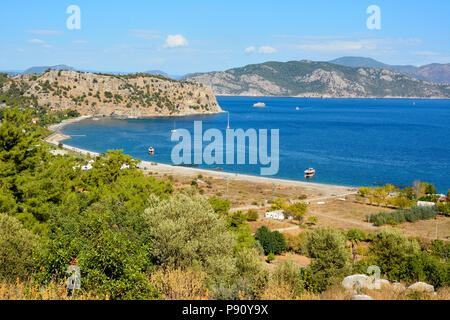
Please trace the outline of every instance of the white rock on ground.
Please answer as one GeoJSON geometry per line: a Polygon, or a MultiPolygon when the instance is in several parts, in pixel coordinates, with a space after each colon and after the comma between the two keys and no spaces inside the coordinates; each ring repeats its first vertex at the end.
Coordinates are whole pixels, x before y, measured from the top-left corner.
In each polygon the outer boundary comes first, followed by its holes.
{"type": "Polygon", "coordinates": [[[381,289],[382,285],[387,286],[392,284],[387,280],[383,279],[378,279],[374,281],[373,278],[363,274],[357,274],[355,275],[349,276],[345,278],[344,279],[341,284],[344,288],[349,289],[355,289],[358,287],[362,289],[381,289]]]}
{"type": "Polygon", "coordinates": [[[347,277],[343,279],[342,283],[341,283],[344,288],[349,289],[355,289],[353,288],[357,285],[358,281],[361,287],[365,287],[366,283],[369,281],[369,277],[367,275],[361,274],[357,274],[355,275],[347,276],[347,277]]]}
{"type": "Polygon", "coordinates": [[[434,288],[433,286],[423,282],[416,282],[407,288],[407,292],[419,291],[424,292],[428,292],[432,293],[434,292],[434,288]]]}

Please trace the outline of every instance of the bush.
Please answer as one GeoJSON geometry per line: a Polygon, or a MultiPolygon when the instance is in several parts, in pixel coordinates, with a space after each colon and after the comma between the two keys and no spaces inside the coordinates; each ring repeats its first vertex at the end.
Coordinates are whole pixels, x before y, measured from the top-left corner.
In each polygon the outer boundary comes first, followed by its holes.
{"type": "Polygon", "coordinates": [[[261,226],[255,234],[255,240],[259,241],[264,249],[264,253],[267,254],[271,253],[271,252],[275,254],[279,254],[286,251],[286,242],[284,236],[280,232],[276,231],[271,232],[266,226],[261,226]]]}
{"type": "Polygon", "coordinates": [[[431,284],[437,288],[444,286],[449,284],[450,280],[450,276],[449,267],[447,263],[442,263],[436,258],[432,256],[428,253],[424,251],[422,251],[411,258],[409,262],[409,266],[410,274],[409,272],[410,279],[405,279],[413,282],[420,281],[425,282],[431,284]]]}
{"type": "Polygon", "coordinates": [[[450,243],[444,243],[444,241],[439,239],[436,239],[432,241],[429,249],[430,249],[432,254],[437,257],[447,260],[450,258],[450,243]]]}
{"type": "Polygon", "coordinates": [[[253,210],[249,210],[247,213],[247,221],[257,221],[259,219],[259,215],[257,211],[253,210]]]}
{"type": "Polygon", "coordinates": [[[368,216],[368,222],[372,222],[377,226],[388,224],[396,224],[406,222],[415,222],[421,220],[425,220],[432,219],[436,217],[439,211],[436,206],[430,207],[422,207],[414,206],[413,208],[407,209],[398,210],[390,213],[386,212],[381,212],[377,214],[373,214],[368,216]]]}
{"type": "Polygon", "coordinates": [[[306,203],[302,202],[297,202],[289,206],[285,211],[285,216],[292,217],[296,220],[302,223],[307,211],[308,206],[306,203]]]}
{"type": "Polygon", "coordinates": [[[287,251],[291,251],[297,253],[301,253],[302,251],[302,246],[301,248],[302,242],[301,238],[300,236],[296,236],[289,234],[285,234],[286,245],[287,251]]]}
{"type": "Polygon", "coordinates": [[[229,210],[230,208],[230,201],[227,199],[224,200],[216,197],[217,196],[214,196],[208,200],[214,211],[215,212],[222,215],[228,215],[229,210]]]}
{"type": "Polygon", "coordinates": [[[5,214],[0,214],[0,279],[14,280],[17,278],[25,278],[30,275],[33,265],[33,258],[36,248],[37,237],[25,228],[23,226],[18,220],[5,214]]]}
{"type": "Polygon", "coordinates": [[[206,199],[202,197],[190,196],[182,194],[178,194],[166,200],[160,200],[154,196],[150,197],[150,207],[145,210],[145,218],[149,225],[149,234],[152,245],[152,253],[155,262],[160,265],[175,268],[182,268],[200,266],[206,272],[210,279],[216,280],[229,279],[235,272],[234,265],[233,250],[236,244],[235,236],[228,229],[226,221],[215,213],[206,199]]]}
{"type": "Polygon", "coordinates": [[[72,258],[77,258],[80,269],[82,273],[81,284],[83,289],[95,293],[100,297],[104,298],[108,296],[112,299],[148,299],[155,298],[156,293],[150,283],[146,273],[152,265],[149,254],[149,246],[147,233],[148,225],[139,212],[130,209],[123,205],[117,206],[117,199],[108,199],[85,209],[86,203],[85,194],[80,194],[78,199],[72,199],[72,203],[54,214],[49,220],[50,230],[48,235],[49,241],[39,260],[41,268],[35,276],[40,282],[45,283],[53,278],[66,279],[66,270],[72,258]]]}
{"type": "Polygon", "coordinates": [[[267,262],[270,263],[275,260],[275,256],[273,252],[270,252],[267,257],[267,262]]]}
{"type": "Polygon", "coordinates": [[[340,282],[346,276],[350,273],[350,267],[349,260],[350,254],[346,247],[346,240],[342,233],[335,229],[327,227],[319,227],[313,231],[307,232],[304,237],[304,250],[308,256],[313,260],[306,270],[310,274],[309,285],[319,291],[322,291],[331,286],[340,282]]]}
{"type": "Polygon", "coordinates": [[[355,228],[351,228],[347,233],[347,239],[353,242],[357,243],[366,239],[366,234],[361,230],[355,228]]]}
{"type": "Polygon", "coordinates": [[[236,253],[236,260],[237,274],[244,282],[248,284],[250,298],[254,299],[262,293],[269,279],[269,273],[263,261],[260,257],[256,248],[251,248],[249,249],[244,249],[236,253]]]}
{"type": "Polygon", "coordinates": [[[419,245],[416,240],[409,241],[406,237],[397,230],[389,229],[383,229],[383,230],[373,235],[372,241],[369,245],[369,256],[372,262],[378,266],[381,270],[381,272],[387,275],[389,279],[395,280],[402,279],[408,276],[408,272],[407,267],[408,259],[414,255],[420,250],[419,245]]]}
{"type": "Polygon", "coordinates": [[[238,211],[236,212],[235,212],[227,219],[229,222],[230,227],[234,228],[238,227],[246,222],[247,218],[247,217],[242,211],[238,211]]]}
{"type": "Polygon", "coordinates": [[[438,209],[440,213],[441,214],[446,216],[450,216],[450,202],[446,201],[448,202],[440,203],[438,205],[438,209]]]}
{"type": "Polygon", "coordinates": [[[290,261],[284,261],[279,264],[275,269],[273,273],[273,279],[280,285],[283,283],[287,283],[294,291],[297,296],[301,294],[304,290],[304,282],[303,280],[304,268],[302,268],[293,262],[294,261],[288,260],[290,261]]]}

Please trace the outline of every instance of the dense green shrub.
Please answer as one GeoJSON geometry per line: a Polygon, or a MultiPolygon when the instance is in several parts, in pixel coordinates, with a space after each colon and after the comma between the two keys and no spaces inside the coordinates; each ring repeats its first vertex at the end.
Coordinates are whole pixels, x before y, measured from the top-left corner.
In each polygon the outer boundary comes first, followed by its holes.
{"type": "Polygon", "coordinates": [[[276,231],[270,231],[266,226],[262,226],[256,231],[255,235],[255,239],[260,242],[260,243],[264,249],[264,252],[266,255],[270,253],[279,254],[286,251],[286,242],[284,236],[280,232],[276,231]]]}
{"type": "Polygon", "coordinates": [[[152,247],[152,255],[155,262],[159,265],[173,267],[200,267],[208,274],[209,278],[218,282],[229,279],[235,274],[235,264],[233,256],[233,252],[236,242],[235,236],[228,230],[227,221],[213,211],[207,199],[199,196],[190,196],[183,194],[177,194],[165,200],[160,199],[155,196],[150,196],[150,204],[144,215],[149,226],[148,231],[152,247]]]}
{"type": "Polygon", "coordinates": [[[308,266],[307,270],[310,275],[310,279],[308,281],[308,285],[317,290],[322,291],[329,287],[338,283],[346,276],[350,273],[350,267],[349,260],[350,254],[346,247],[346,239],[342,233],[335,229],[327,227],[320,227],[312,231],[305,234],[303,245],[303,249],[312,260],[311,264],[308,266]]]}
{"type": "Polygon", "coordinates": [[[372,241],[369,245],[369,256],[373,264],[377,265],[381,270],[382,273],[387,275],[388,278],[393,280],[404,279],[407,274],[408,276],[408,259],[418,253],[420,249],[419,245],[415,239],[410,241],[402,234],[399,231],[391,229],[384,229],[372,236],[372,241]]]}
{"type": "Polygon", "coordinates": [[[436,258],[429,254],[428,252],[422,251],[411,257],[408,263],[409,268],[407,276],[404,277],[405,280],[409,280],[411,282],[422,281],[431,284],[437,288],[441,287],[445,285],[449,285],[450,281],[450,268],[449,263],[441,262],[436,258]]]}
{"type": "Polygon", "coordinates": [[[259,215],[257,211],[253,210],[249,210],[247,213],[247,221],[257,221],[259,219],[259,215]]]}
{"type": "Polygon", "coordinates": [[[6,279],[9,280],[16,280],[16,278],[24,278],[30,275],[33,267],[33,257],[36,251],[36,247],[37,237],[25,228],[18,220],[13,217],[0,213],[0,280],[6,279]]]}
{"type": "Polygon", "coordinates": [[[392,212],[383,212],[376,214],[369,215],[367,219],[368,221],[373,223],[377,226],[388,224],[392,221],[397,223],[410,222],[415,222],[421,220],[426,220],[435,218],[438,215],[439,211],[436,206],[430,207],[423,207],[415,206],[408,209],[403,209],[392,212]]]}
{"type": "Polygon", "coordinates": [[[450,259],[450,243],[444,243],[444,241],[439,239],[434,239],[431,243],[429,248],[432,254],[437,257],[447,260],[450,259]]]}
{"type": "Polygon", "coordinates": [[[228,214],[230,207],[230,201],[227,199],[223,199],[217,198],[215,195],[208,200],[214,211],[219,214],[224,215],[228,215],[228,214]]]}
{"type": "Polygon", "coordinates": [[[112,299],[149,299],[155,297],[155,292],[150,285],[146,272],[151,268],[153,263],[149,254],[148,225],[140,212],[131,210],[125,206],[116,205],[119,201],[115,196],[89,207],[88,199],[84,194],[80,194],[76,197],[72,198],[72,202],[52,215],[49,220],[48,240],[39,261],[39,271],[34,276],[41,282],[47,282],[54,278],[63,279],[67,277],[66,270],[72,259],[76,258],[82,274],[82,289],[95,293],[100,297],[108,296],[112,299]]]}
{"type": "Polygon", "coordinates": [[[347,233],[347,239],[353,242],[357,243],[366,239],[366,234],[361,230],[355,228],[351,228],[347,233]]]}

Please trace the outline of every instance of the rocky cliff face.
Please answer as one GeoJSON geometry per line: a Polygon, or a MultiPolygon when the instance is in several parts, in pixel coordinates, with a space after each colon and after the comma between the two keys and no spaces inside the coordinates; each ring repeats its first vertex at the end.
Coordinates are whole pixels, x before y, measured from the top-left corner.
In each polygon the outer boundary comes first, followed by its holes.
{"type": "Polygon", "coordinates": [[[232,69],[222,72],[213,72],[188,75],[186,79],[190,81],[197,81],[213,88],[214,93],[218,95],[276,96],[321,97],[362,98],[374,97],[423,98],[450,98],[450,84],[438,84],[420,80],[390,70],[370,68],[355,68],[324,62],[306,61],[276,62],[269,62],[232,69]]]}
{"type": "Polygon", "coordinates": [[[144,74],[127,75],[123,76],[98,74],[70,71],[49,70],[41,75],[23,75],[12,78],[12,82],[4,86],[2,90],[8,90],[13,83],[24,91],[25,96],[36,96],[39,105],[56,111],[71,109],[76,110],[82,115],[112,115],[132,117],[145,117],[161,115],[183,115],[213,113],[222,112],[211,89],[199,83],[177,81],[160,76],[155,76],[144,74]]]}

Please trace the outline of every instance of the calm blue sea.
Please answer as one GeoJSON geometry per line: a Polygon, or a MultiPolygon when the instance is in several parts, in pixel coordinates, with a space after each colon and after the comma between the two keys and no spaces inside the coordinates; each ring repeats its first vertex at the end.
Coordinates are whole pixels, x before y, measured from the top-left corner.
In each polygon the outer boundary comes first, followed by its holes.
{"type": "MultiPolygon", "coordinates": [[[[435,184],[439,192],[446,192],[450,185],[450,100],[363,99],[322,99],[254,97],[218,97],[218,102],[224,110],[229,111],[231,128],[280,129],[280,170],[274,177],[304,181],[303,171],[310,167],[316,168],[316,177],[310,181],[354,186],[371,185],[375,182],[410,186],[417,179],[435,184]],[[266,102],[267,108],[255,108],[251,106],[257,102],[266,102]]],[[[203,120],[203,129],[216,128],[225,131],[227,124],[227,113],[224,114],[168,118],[122,120],[107,118],[98,121],[86,120],[66,126],[63,132],[74,137],[66,144],[98,152],[104,152],[109,149],[123,149],[125,153],[144,160],[171,164],[171,151],[176,142],[169,141],[173,127],[189,129],[193,134],[193,121],[203,120]],[[156,151],[154,156],[148,156],[147,149],[152,145],[156,151]]],[[[224,171],[259,175],[261,165],[200,165],[201,169],[222,167],[224,171]]]]}

